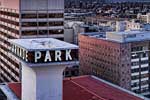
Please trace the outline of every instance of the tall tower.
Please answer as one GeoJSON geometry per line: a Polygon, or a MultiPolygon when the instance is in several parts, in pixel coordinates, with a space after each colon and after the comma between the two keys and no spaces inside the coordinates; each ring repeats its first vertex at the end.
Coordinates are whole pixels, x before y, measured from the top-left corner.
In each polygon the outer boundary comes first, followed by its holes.
{"type": "Polygon", "coordinates": [[[78,64],[78,46],[67,43],[56,39],[48,38],[37,38],[35,39],[16,39],[10,40],[11,44],[11,51],[13,55],[20,59],[21,64],[22,68],[22,99],[20,100],[62,100],[62,92],[63,72],[66,67],[69,67],[78,64]]]}
{"type": "Polygon", "coordinates": [[[64,21],[64,0],[0,0],[0,82],[9,82],[18,81],[20,80],[20,76],[21,68],[19,62],[13,55],[8,52],[10,48],[10,44],[7,39],[32,38],[52,37],[58,39],[63,40],[64,36],[64,25],[63,27],[64,21]]]}

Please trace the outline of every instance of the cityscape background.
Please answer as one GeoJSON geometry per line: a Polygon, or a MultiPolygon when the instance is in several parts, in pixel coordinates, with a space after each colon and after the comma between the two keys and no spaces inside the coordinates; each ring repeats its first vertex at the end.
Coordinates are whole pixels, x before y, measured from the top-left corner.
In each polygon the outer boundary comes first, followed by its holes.
{"type": "Polygon", "coordinates": [[[12,0],[0,0],[0,84],[0,100],[49,100],[47,99],[56,100],[149,100],[150,96],[150,0],[12,0]]]}

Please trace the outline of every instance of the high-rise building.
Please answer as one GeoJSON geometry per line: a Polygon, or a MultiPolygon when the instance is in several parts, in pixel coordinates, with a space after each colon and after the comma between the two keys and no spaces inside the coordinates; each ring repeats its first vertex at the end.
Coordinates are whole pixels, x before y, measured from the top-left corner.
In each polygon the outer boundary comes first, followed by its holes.
{"type": "Polygon", "coordinates": [[[150,65],[149,61],[150,57],[150,31],[125,31],[121,32],[110,32],[106,33],[106,35],[91,33],[84,33],[79,35],[79,42],[80,52],[79,56],[80,64],[80,68],[81,74],[92,74],[116,84],[124,88],[132,91],[139,94],[146,95],[150,95],[150,65]]]}
{"type": "Polygon", "coordinates": [[[20,75],[21,69],[19,61],[10,53],[9,54],[10,44],[8,41],[9,39],[28,38],[34,38],[49,37],[56,38],[62,40],[64,39],[64,0],[0,0],[0,81],[3,82],[7,82],[20,81],[20,75]]]}

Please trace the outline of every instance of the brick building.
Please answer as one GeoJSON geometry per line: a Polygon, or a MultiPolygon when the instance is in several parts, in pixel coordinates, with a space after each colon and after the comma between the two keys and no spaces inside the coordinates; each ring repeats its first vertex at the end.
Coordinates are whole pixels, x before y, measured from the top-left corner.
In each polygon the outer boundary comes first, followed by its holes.
{"type": "Polygon", "coordinates": [[[134,91],[136,93],[145,95],[149,95],[150,91],[149,92],[150,87],[150,83],[149,68],[150,70],[149,63],[149,55],[150,39],[149,32],[147,31],[129,31],[127,32],[112,32],[106,33],[106,35],[101,36],[103,35],[96,33],[83,33],[79,35],[79,42],[80,52],[79,56],[80,62],[80,70],[81,74],[92,74],[116,84],[126,89],[134,91]]]}

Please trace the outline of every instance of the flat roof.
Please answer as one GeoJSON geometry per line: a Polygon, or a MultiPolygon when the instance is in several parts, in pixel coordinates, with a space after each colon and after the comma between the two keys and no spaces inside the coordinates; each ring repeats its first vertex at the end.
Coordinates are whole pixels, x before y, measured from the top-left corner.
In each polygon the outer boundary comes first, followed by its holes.
{"type": "MultiPolygon", "coordinates": [[[[108,82],[98,78],[94,76],[78,76],[80,77],[65,78],[63,81],[63,100],[150,100],[140,95],[138,95],[134,93],[124,89],[116,85],[114,85],[108,82]]],[[[21,98],[21,83],[11,83],[8,85],[11,90],[17,95],[17,97],[21,98]]]]}
{"type": "Polygon", "coordinates": [[[88,32],[84,33],[79,33],[82,35],[83,35],[95,38],[99,39],[100,38],[105,38],[106,36],[106,32],[88,32]]]}
{"type": "Polygon", "coordinates": [[[27,50],[49,50],[64,49],[78,49],[78,46],[77,46],[73,44],[72,44],[62,41],[52,38],[34,38],[32,39],[11,39],[9,40],[10,42],[11,43],[18,46],[23,48],[27,50]]]}
{"type": "Polygon", "coordinates": [[[130,42],[134,42],[145,41],[150,40],[150,31],[138,30],[130,30],[132,31],[127,31],[115,32],[117,31],[113,32],[108,32],[101,34],[103,33],[97,32],[82,33],[81,34],[89,37],[103,40],[115,42],[122,43],[130,42]]]}
{"type": "Polygon", "coordinates": [[[129,31],[117,32],[110,32],[106,33],[106,39],[109,40],[110,40],[123,43],[126,42],[137,42],[141,41],[150,40],[150,31],[138,30],[133,30],[129,31]]]}
{"type": "Polygon", "coordinates": [[[122,34],[120,35],[127,34],[150,34],[150,31],[138,30],[132,30],[130,31],[125,31],[113,32],[111,33],[118,34],[122,34]]]}

